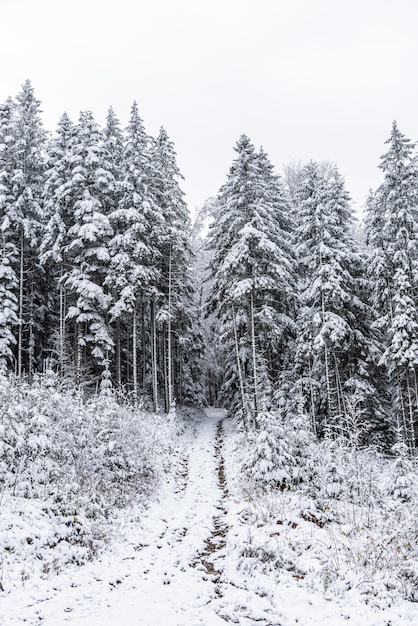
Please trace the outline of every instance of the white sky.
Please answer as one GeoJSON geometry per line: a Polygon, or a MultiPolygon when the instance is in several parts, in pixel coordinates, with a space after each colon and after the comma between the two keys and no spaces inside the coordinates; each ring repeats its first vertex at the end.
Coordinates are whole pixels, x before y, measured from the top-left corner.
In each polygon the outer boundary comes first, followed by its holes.
{"type": "Polygon", "coordinates": [[[64,109],[75,122],[81,109],[91,109],[101,125],[111,104],[125,127],[132,102],[135,98],[148,133],[155,135],[163,124],[176,146],[179,166],[185,178],[183,187],[191,209],[216,193],[226,177],[234,155],[233,147],[242,132],[248,134],[258,148],[262,144],[278,169],[290,160],[328,159],[337,163],[357,208],[362,205],[370,187],[376,187],[382,179],[377,166],[395,118],[401,131],[413,140],[418,139],[418,1],[412,0],[205,0],[0,0],[0,101],[17,94],[26,78],[30,78],[43,107],[45,128],[53,131],[64,109]]]}

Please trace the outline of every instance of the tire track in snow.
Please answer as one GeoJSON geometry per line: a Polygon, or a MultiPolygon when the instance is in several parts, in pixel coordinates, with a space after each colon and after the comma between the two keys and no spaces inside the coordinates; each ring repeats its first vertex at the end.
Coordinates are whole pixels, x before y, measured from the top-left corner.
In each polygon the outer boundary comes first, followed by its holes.
{"type": "Polygon", "coordinates": [[[220,500],[216,507],[219,512],[213,518],[213,528],[211,534],[205,541],[205,549],[199,554],[197,562],[202,564],[206,573],[213,581],[215,585],[215,592],[218,597],[222,595],[221,589],[219,585],[223,572],[222,561],[225,557],[225,552],[227,541],[227,536],[229,528],[226,519],[225,501],[228,497],[228,491],[226,483],[223,452],[223,440],[224,432],[223,425],[224,413],[223,418],[219,420],[217,424],[215,446],[215,457],[217,461],[216,473],[221,496],[220,500]]]}
{"type": "Polygon", "coordinates": [[[178,471],[176,473],[176,482],[175,493],[178,494],[182,493],[186,489],[187,483],[189,476],[189,455],[184,455],[180,463],[178,471]]]}

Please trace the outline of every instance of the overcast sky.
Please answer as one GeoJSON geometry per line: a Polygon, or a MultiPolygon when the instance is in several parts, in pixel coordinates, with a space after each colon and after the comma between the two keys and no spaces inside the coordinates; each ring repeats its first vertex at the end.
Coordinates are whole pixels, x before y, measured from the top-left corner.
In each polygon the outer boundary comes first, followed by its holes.
{"type": "Polygon", "coordinates": [[[162,124],[175,144],[179,166],[185,178],[183,187],[191,209],[216,193],[226,177],[234,155],[233,147],[242,132],[248,134],[257,147],[262,145],[279,171],[289,160],[331,160],[338,164],[356,208],[361,208],[370,187],[376,188],[382,178],[377,166],[395,118],[401,131],[413,140],[418,140],[418,0],[124,0],[0,0],[0,101],[17,94],[26,78],[30,79],[42,104],[45,128],[53,131],[64,109],[75,122],[80,110],[91,109],[101,125],[111,104],[125,127],[134,98],[137,102],[148,133],[155,135],[162,124]]]}

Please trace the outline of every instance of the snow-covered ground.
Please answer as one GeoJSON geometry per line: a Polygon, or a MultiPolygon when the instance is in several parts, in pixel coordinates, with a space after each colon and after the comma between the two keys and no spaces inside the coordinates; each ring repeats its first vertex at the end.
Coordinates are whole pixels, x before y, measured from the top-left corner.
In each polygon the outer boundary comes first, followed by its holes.
{"type": "Polygon", "coordinates": [[[331,575],[329,585],[324,583],[323,566],[338,568],[338,549],[333,550],[333,535],[307,512],[301,516],[305,504],[290,494],[282,494],[261,503],[241,491],[234,447],[237,441],[234,423],[220,409],[208,409],[203,413],[195,413],[186,420],[186,429],[180,438],[181,446],[173,459],[172,470],[146,510],[134,505],[120,516],[108,546],[96,560],[80,567],[73,565],[56,574],[49,572],[39,576],[22,577],[22,583],[0,593],[0,626],[27,624],[90,626],[140,626],[214,626],[229,623],[245,626],[339,626],[348,622],[358,626],[400,626],[404,624],[418,624],[418,605],[387,594],[380,598],[364,592],[368,581],[359,577],[357,588],[338,586],[331,575]]]}

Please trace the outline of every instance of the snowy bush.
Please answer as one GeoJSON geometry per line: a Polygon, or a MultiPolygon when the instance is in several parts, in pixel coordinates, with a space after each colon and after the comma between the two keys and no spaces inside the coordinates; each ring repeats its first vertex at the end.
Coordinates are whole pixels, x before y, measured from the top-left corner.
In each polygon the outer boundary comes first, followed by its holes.
{"type": "Polygon", "coordinates": [[[285,425],[285,430],[284,435],[287,439],[295,462],[292,473],[292,482],[293,486],[304,485],[304,489],[308,489],[317,471],[317,466],[314,453],[316,443],[308,415],[299,407],[298,411],[289,418],[285,425]]]}
{"type": "Polygon", "coordinates": [[[309,419],[305,413],[300,411],[285,421],[281,412],[272,412],[264,411],[258,416],[259,429],[249,433],[245,447],[243,467],[246,475],[257,487],[268,491],[274,489],[293,489],[303,484],[305,489],[309,491],[317,471],[317,466],[315,453],[317,445],[310,427],[309,419]]]}
{"type": "MultiPolygon", "coordinates": [[[[118,403],[111,393],[98,395],[85,400],[80,392],[73,390],[60,390],[56,378],[50,371],[45,376],[37,378],[31,386],[4,378],[0,379],[0,496],[2,504],[0,528],[0,565],[6,573],[15,559],[28,563],[42,561],[45,573],[58,570],[66,563],[80,564],[94,557],[99,551],[116,510],[132,503],[140,503],[148,497],[162,473],[164,461],[175,439],[176,425],[174,418],[163,425],[164,416],[151,415],[118,403]],[[33,524],[22,524],[22,518],[33,519],[33,524]]],[[[30,576],[30,568],[25,567],[25,576],[30,576]]]]}
{"type": "Polygon", "coordinates": [[[390,486],[390,492],[395,498],[400,500],[403,502],[408,502],[412,501],[416,492],[416,474],[414,471],[413,463],[408,455],[408,449],[405,443],[399,442],[392,447],[392,450],[396,457],[392,465],[393,471],[393,481],[390,486]]]}
{"type": "Polygon", "coordinates": [[[247,439],[240,433],[235,453],[245,470],[239,477],[240,483],[236,485],[246,499],[246,507],[240,512],[238,533],[233,547],[238,569],[258,582],[265,576],[296,579],[313,591],[319,591],[329,598],[352,595],[377,611],[392,606],[401,598],[414,602],[418,601],[418,478],[416,462],[409,456],[407,447],[399,442],[392,450],[394,457],[385,457],[371,446],[361,447],[362,429],[361,419],[320,440],[313,437],[305,416],[301,413],[284,423],[278,416],[263,415],[259,431],[253,431],[247,439]]]}
{"type": "Polygon", "coordinates": [[[272,412],[264,411],[258,415],[259,429],[250,432],[248,436],[248,448],[246,452],[246,459],[243,465],[244,470],[257,487],[262,490],[275,488],[284,489],[291,485],[295,471],[296,464],[282,421],[281,416],[272,412]]]}

